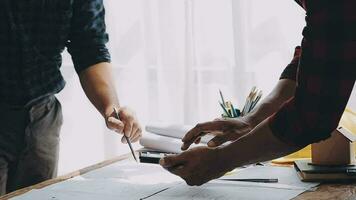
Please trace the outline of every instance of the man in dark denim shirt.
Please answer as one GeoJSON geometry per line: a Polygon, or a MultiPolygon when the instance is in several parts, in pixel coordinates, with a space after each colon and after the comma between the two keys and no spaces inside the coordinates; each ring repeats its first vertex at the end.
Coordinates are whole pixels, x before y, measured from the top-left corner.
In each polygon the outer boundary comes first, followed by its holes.
{"type": "Polygon", "coordinates": [[[50,178],[55,177],[58,158],[58,149],[59,133],[62,122],[61,105],[53,95],[63,90],[65,83],[59,69],[62,61],[61,54],[66,46],[72,57],[73,62],[85,93],[104,118],[108,128],[124,134],[134,142],[141,137],[141,129],[133,113],[127,108],[120,108],[110,72],[110,55],[106,46],[108,39],[105,23],[105,12],[102,0],[1,0],[0,5],[0,109],[1,113],[0,122],[0,195],[50,178]],[[113,117],[113,107],[119,108],[121,121],[113,117]]]}

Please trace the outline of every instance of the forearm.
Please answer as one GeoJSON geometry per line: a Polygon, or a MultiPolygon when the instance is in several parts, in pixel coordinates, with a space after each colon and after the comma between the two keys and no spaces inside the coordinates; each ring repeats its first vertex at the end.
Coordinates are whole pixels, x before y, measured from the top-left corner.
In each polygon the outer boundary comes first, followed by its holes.
{"type": "Polygon", "coordinates": [[[229,163],[227,167],[231,170],[237,167],[249,164],[266,161],[281,157],[289,154],[296,151],[301,150],[302,146],[297,147],[297,146],[287,144],[281,141],[273,135],[268,123],[268,120],[264,120],[253,130],[248,134],[242,137],[236,141],[226,146],[221,147],[219,150],[221,155],[223,159],[223,163],[229,163]]]}
{"type": "Polygon", "coordinates": [[[256,127],[257,125],[277,111],[279,108],[283,103],[294,95],[296,86],[296,81],[287,79],[283,79],[278,82],[276,86],[268,96],[264,98],[258,106],[250,113],[246,116],[244,117],[245,121],[249,123],[252,127],[256,127]]]}
{"type": "Polygon", "coordinates": [[[91,102],[104,117],[108,116],[112,113],[113,105],[119,106],[119,103],[112,76],[111,75],[111,68],[110,70],[111,65],[109,63],[103,62],[90,67],[86,69],[79,74],[80,81],[83,89],[86,95],[91,102]]]}

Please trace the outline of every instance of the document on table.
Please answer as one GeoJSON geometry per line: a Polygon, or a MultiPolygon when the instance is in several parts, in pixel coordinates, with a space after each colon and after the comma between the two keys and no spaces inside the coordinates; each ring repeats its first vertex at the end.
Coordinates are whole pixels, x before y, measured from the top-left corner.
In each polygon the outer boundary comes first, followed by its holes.
{"type": "Polygon", "coordinates": [[[12,199],[17,200],[77,200],[81,199],[90,200],[94,199],[107,200],[118,200],[122,199],[127,200],[137,200],[151,195],[157,192],[177,185],[184,182],[180,178],[169,173],[158,165],[146,164],[139,164],[131,162],[124,163],[111,165],[65,181],[38,190],[34,190],[18,197],[12,199]]]}
{"type": "Polygon", "coordinates": [[[292,190],[275,188],[267,187],[254,187],[260,184],[238,184],[231,182],[214,181],[199,187],[190,187],[182,184],[178,186],[171,188],[149,198],[146,200],[188,200],[232,200],[236,199],[251,200],[284,200],[293,198],[306,190],[302,190],[304,189],[292,190]]]}
{"type": "Polygon", "coordinates": [[[293,168],[273,167],[253,167],[230,173],[223,178],[278,178],[280,183],[256,183],[216,180],[199,187],[191,187],[185,184],[180,178],[169,173],[158,165],[148,164],[139,164],[131,162],[125,162],[123,163],[118,163],[96,170],[75,178],[37,190],[33,190],[21,196],[14,198],[16,200],[27,200],[31,199],[42,200],[76,200],[80,199],[91,200],[97,199],[106,200],[118,200],[122,199],[127,200],[165,200],[169,199],[184,200],[188,199],[199,200],[212,199],[216,200],[235,199],[249,199],[253,200],[268,199],[290,199],[307,190],[317,185],[317,184],[304,183],[300,181],[293,168]]]}
{"type": "Polygon", "coordinates": [[[289,167],[259,166],[255,166],[230,173],[222,178],[227,179],[259,179],[264,178],[269,179],[274,178],[278,178],[278,183],[260,183],[218,180],[212,181],[199,187],[190,187],[184,184],[170,188],[162,192],[147,199],[148,200],[166,200],[164,199],[181,200],[187,199],[194,200],[218,200],[238,199],[261,200],[282,200],[291,199],[304,192],[313,188],[320,183],[303,183],[298,177],[294,169],[289,167]]]}

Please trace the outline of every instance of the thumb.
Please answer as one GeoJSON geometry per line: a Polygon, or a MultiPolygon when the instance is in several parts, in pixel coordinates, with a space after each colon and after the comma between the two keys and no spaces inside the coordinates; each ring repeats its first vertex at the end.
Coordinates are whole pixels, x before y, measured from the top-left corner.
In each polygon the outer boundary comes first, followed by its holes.
{"type": "Polygon", "coordinates": [[[208,147],[215,147],[219,146],[224,143],[228,141],[227,137],[223,135],[219,136],[221,135],[217,136],[216,136],[207,143],[208,147]]]}
{"type": "Polygon", "coordinates": [[[117,132],[120,133],[123,131],[124,126],[123,122],[118,119],[117,119],[114,117],[108,117],[106,121],[106,124],[108,128],[117,132]]]}
{"type": "Polygon", "coordinates": [[[174,166],[182,165],[185,161],[184,155],[182,154],[179,155],[167,156],[163,158],[161,158],[159,162],[162,167],[167,168],[176,167],[174,166]]]}

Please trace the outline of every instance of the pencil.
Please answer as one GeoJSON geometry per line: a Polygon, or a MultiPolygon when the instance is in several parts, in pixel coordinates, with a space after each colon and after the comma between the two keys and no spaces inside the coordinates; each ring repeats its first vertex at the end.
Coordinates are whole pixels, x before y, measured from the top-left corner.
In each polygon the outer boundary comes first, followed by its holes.
{"type": "Polygon", "coordinates": [[[235,181],[250,182],[265,183],[278,183],[278,179],[273,178],[271,179],[220,179],[218,180],[231,181],[235,181]]]}

